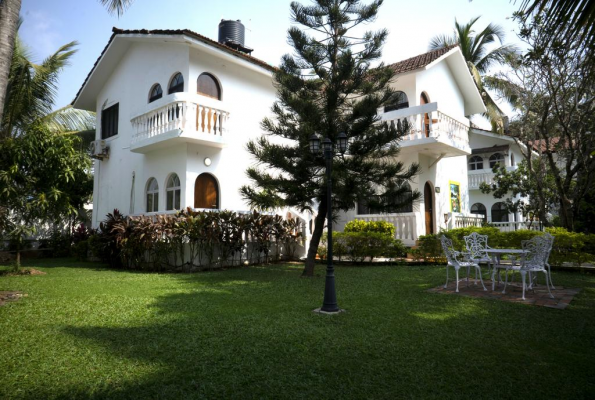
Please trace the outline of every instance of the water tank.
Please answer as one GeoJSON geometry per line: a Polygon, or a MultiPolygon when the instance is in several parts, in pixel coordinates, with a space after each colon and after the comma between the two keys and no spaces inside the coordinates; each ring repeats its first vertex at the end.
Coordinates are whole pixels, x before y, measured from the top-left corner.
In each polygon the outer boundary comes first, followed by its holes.
{"type": "Polygon", "coordinates": [[[224,20],[223,18],[219,24],[219,28],[218,41],[221,43],[226,44],[230,42],[243,47],[244,45],[245,33],[245,29],[243,25],[240,20],[224,20]]]}

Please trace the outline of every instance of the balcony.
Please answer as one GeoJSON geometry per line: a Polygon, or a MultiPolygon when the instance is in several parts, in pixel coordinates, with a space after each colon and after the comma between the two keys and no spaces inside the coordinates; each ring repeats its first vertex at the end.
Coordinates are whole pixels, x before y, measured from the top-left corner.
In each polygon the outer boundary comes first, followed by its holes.
{"type": "Polygon", "coordinates": [[[229,112],[223,109],[222,102],[193,93],[174,93],[149,104],[148,109],[134,115],[131,119],[133,130],[130,148],[132,152],[144,153],[173,146],[182,143],[191,143],[218,148],[226,147],[226,124],[229,117],[229,112]]]}
{"type": "Polygon", "coordinates": [[[435,102],[427,104],[388,112],[382,114],[382,120],[396,125],[401,124],[406,120],[409,122],[410,128],[409,134],[404,137],[400,144],[401,148],[441,158],[468,155],[472,153],[469,144],[469,121],[463,122],[449,116],[438,110],[438,104],[435,102]]]}
{"type": "MultiPolygon", "coordinates": [[[[495,174],[489,169],[483,169],[481,170],[468,171],[468,186],[469,190],[476,190],[480,189],[481,183],[492,184],[494,179],[495,174]]],[[[506,170],[510,172],[516,169],[518,167],[514,166],[515,167],[506,167],[506,170]]]]}

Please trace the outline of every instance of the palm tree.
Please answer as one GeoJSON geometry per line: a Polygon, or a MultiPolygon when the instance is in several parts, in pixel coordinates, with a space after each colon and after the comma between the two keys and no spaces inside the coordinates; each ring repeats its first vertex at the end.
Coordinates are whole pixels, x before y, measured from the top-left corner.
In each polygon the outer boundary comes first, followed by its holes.
{"type": "Polygon", "coordinates": [[[503,44],[505,35],[503,28],[498,25],[491,23],[480,32],[476,34],[473,27],[480,17],[472,18],[467,24],[460,24],[455,19],[455,29],[453,35],[438,35],[431,39],[429,49],[434,50],[453,45],[458,44],[463,56],[467,62],[469,69],[482,95],[487,111],[485,115],[492,125],[494,131],[502,132],[504,123],[503,118],[505,115],[485,89],[482,77],[494,64],[502,63],[511,55],[517,52],[517,48],[513,45],[507,45],[503,44]],[[489,46],[497,43],[498,46],[492,49],[488,49],[489,46]]]}
{"type": "MultiPolygon", "coordinates": [[[[21,0],[0,0],[0,121],[3,121],[3,113],[5,109],[6,96],[13,57],[19,22],[19,15],[21,7],[21,0]]],[[[131,5],[134,0],[99,0],[107,9],[110,14],[117,14],[118,17],[122,15],[127,8],[131,5]]],[[[0,129],[0,141],[3,137],[0,129]]]]}
{"type": "Polygon", "coordinates": [[[73,133],[94,128],[95,120],[94,114],[87,111],[75,109],[69,106],[52,111],[55,101],[58,75],[75,52],[76,41],[69,43],[61,47],[53,54],[48,57],[40,64],[33,63],[30,59],[30,55],[26,47],[17,36],[15,42],[2,121],[0,121],[0,136],[4,138],[13,137],[18,135],[34,122],[40,121],[57,133],[73,133]]]}
{"type": "Polygon", "coordinates": [[[524,19],[531,15],[540,15],[543,19],[543,23],[554,28],[555,36],[560,39],[563,38],[570,41],[577,39],[586,41],[592,43],[595,39],[595,2],[592,0],[523,0],[519,9],[524,19]]]}

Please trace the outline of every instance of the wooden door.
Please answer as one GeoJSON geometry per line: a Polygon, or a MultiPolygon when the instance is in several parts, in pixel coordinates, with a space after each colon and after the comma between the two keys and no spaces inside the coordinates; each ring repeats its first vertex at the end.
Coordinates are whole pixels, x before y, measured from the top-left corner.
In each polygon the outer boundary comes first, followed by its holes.
{"type": "Polygon", "coordinates": [[[426,182],[424,189],[424,198],[425,218],[426,234],[434,234],[433,213],[433,205],[434,201],[433,197],[432,188],[429,182],[426,182]]]}
{"type": "MultiPolygon", "coordinates": [[[[422,132],[425,136],[426,137],[430,137],[430,117],[428,113],[425,113],[423,117],[422,128],[422,132]]],[[[422,105],[429,104],[429,100],[426,94],[427,93],[422,93],[420,99],[420,105],[422,105]]]]}
{"type": "Polygon", "coordinates": [[[218,186],[216,180],[212,175],[204,173],[198,176],[195,183],[194,198],[194,208],[215,209],[219,209],[219,201],[218,186]]]}

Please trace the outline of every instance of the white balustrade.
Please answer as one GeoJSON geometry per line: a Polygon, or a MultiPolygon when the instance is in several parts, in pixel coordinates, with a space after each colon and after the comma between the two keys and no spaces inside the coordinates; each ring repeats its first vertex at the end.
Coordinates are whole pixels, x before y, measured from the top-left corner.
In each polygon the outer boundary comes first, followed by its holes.
{"type": "Polygon", "coordinates": [[[421,214],[418,212],[412,212],[410,213],[386,214],[360,215],[355,218],[368,222],[373,221],[385,221],[394,225],[396,229],[395,238],[402,240],[407,245],[413,245],[421,233],[421,214]]]}
{"type": "Polygon", "coordinates": [[[460,228],[470,227],[474,226],[481,227],[485,221],[484,215],[478,214],[473,214],[455,213],[451,212],[448,217],[447,224],[447,229],[460,228]]]}
{"type": "Polygon", "coordinates": [[[402,140],[409,141],[431,138],[446,142],[455,147],[460,148],[467,148],[469,145],[469,124],[458,120],[438,110],[438,103],[430,103],[425,105],[410,107],[403,109],[388,112],[382,114],[382,121],[387,121],[395,126],[399,125],[403,126],[406,120],[410,128],[409,132],[402,140]]]}
{"type": "MultiPolygon", "coordinates": [[[[206,135],[223,136],[226,131],[225,127],[229,114],[228,112],[210,105],[200,103],[197,95],[190,99],[178,99],[181,97],[191,97],[189,96],[177,96],[169,102],[150,111],[141,114],[132,118],[131,121],[134,131],[132,138],[132,144],[178,129],[191,134],[196,134],[198,137],[206,135]]],[[[206,102],[213,101],[209,99],[204,101],[206,102]]]]}
{"type": "Polygon", "coordinates": [[[502,232],[509,232],[519,230],[534,230],[539,231],[543,230],[542,224],[538,221],[525,221],[521,222],[515,221],[509,222],[490,222],[490,225],[496,227],[502,232]]]}
{"type": "MultiPolygon", "coordinates": [[[[481,170],[468,171],[468,183],[469,189],[479,189],[481,184],[481,183],[485,183],[489,185],[493,183],[495,174],[493,173],[491,169],[485,169],[481,170]]],[[[506,170],[510,172],[516,169],[516,166],[506,167],[506,170]]]]}

